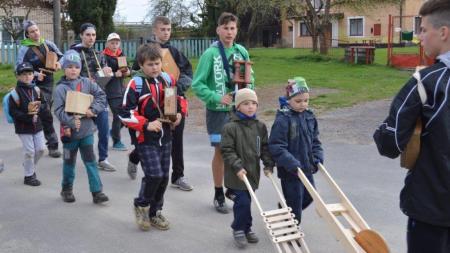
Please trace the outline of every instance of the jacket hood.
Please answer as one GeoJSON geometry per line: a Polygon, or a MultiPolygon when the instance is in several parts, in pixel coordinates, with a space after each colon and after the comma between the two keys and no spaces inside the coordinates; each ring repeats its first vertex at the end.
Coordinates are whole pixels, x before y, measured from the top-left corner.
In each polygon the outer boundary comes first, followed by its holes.
{"type": "Polygon", "coordinates": [[[40,46],[45,41],[44,38],[40,38],[38,42],[35,41],[29,38],[25,39],[21,41],[21,45],[26,46],[40,46]]]}

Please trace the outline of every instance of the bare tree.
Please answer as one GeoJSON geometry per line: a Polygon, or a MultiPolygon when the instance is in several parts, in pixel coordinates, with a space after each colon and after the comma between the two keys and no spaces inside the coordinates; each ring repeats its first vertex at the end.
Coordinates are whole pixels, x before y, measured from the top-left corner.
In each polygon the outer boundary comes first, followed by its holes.
{"type": "Polygon", "coordinates": [[[152,21],[156,16],[164,16],[168,17],[171,21],[174,27],[189,27],[193,26],[197,23],[195,19],[200,7],[200,2],[181,0],[149,0],[149,10],[147,14],[145,19],[152,21]]]}
{"type": "Polygon", "coordinates": [[[45,6],[50,6],[50,3],[48,1],[40,0],[0,0],[0,7],[4,12],[4,16],[0,17],[0,21],[2,22],[3,29],[9,34],[10,34],[14,41],[18,40],[23,32],[23,20],[27,20],[30,13],[32,9],[41,8],[45,6]],[[25,16],[21,17],[17,16],[16,11],[19,9],[25,9],[25,16]]]}

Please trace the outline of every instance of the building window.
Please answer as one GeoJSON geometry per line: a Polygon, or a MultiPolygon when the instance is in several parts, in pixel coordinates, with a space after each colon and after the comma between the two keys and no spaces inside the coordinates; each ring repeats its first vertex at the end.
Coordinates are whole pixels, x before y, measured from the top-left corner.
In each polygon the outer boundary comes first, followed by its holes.
{"type": "Polygon", "coordinates": [[[349,36],[364,36],[364,17],[352,17],[348,18],[348,30],[349,36]]]}
{"type": "Polygon", "coordinates": [[[300,31],[299,32],[300,36],[311,36],[311,34],[307,27],[306,23],[301,21],[299,23],[299,27],[300,31]]]}
{"type": "Polygon", "coordinates": [[[293,31],[293,27],[291,26],[289,26],[288,29],[289,32],[292,32],[293,31]]]}
{"type": "Polygon", "coordinates": [[[414,30],[413,30],[416,35],[420,34],[421,30],[420,28],[421,22],[421,18],[420,16],[416,16],[415,18],[414,16],[414,30]]]}
{"type": "Polygon", "coordinates": [[[373,35],[376,36],[380,36],[381,34],[381,24],[374,24],[373,31],[373,35]]]}

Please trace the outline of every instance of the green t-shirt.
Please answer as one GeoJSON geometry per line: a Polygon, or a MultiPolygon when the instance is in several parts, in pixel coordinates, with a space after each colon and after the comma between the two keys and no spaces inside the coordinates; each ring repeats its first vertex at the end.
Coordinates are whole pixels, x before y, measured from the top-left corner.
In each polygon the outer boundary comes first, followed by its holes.
{"type": "MultiPolygon", "coordinates": [[[[215,111],[230,111],[231,106],[221,104],[221,97],[233,91],[227,87],[228,78],[223,66],[223,63],[219,49],[218,43],[213,43],[202,55],[199,61],[192,83],[192,88],[197,97],[205,103],[207,109],[215,111]]],[[[241,45],[235,43],[229,48],[225,48],[225,52],[226,56],[229,60],[230,69],[233,68],[233,60],[250,60],[247,50],[241,45]]],[[[251,88],[254,89],[254,78],[253,71],[252,69],[251,88]]]]}

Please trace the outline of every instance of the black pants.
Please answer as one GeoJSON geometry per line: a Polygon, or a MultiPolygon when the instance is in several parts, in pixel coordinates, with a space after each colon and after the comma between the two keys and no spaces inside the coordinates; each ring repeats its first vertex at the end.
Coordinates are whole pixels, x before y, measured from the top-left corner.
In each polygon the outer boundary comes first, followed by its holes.
{"type": "Polygon", "coordinates": [[[51,113],[51,109],[53,101],[52,97],[52,93],[43,89],[40,89],[42,99],[46,101],[45,102],[47,105],[47,110],[40,114],[40,117],[42,122],[44,134],[46,140],[46,144],[49,150],[50,149],[57,149],[58,147],[58,138],[53,125],[53,117],[51,113]]]}
{"type": "MultiPolygon", "coordinates": [[[[185,118],[183,117],[179,124],[173,132],[172,149],[171,153],[172,161],[172,169],[171,182],[173,183],[180,178],[184,176],[184,167],[183,144],[183,135],[185,123],[185,118]]],[[[129,154],[129,161],[135,164],[139,164],[139,155],[136,148],[129,154]]]]}
{"type": "Polygon", "coordinates": [[[450,227],[442,227],[429,224],[425,223],[409,218],[408,221],[407,231],[407,235],[408,253],[450,253],[450,227]]]}
{"type": "Polygon", "coordinates": [[[121,129],[123,126],[118,116],[120,109],[121,111],[122,102],[122,98],[111,98],[113,99],[108,99],[108,102],[112,112],[113,116],[113,118],[111,130],[111,137],[113,140],[113,144],[114,144],[119,141],[121,141],[121,137],[120,133],[121,129]]]}
{"type": "Polygon", "coordinates": [[[180,178],[184,176],[184,168],[183,145],[183,135],[185,123],[185,117],[183,117],[180,122],[180,124],[176,127],[175,128],[173,132],[172,149],[171,153],[172,161],[172,167],[171,182],[173,183],[180,178]]]}

